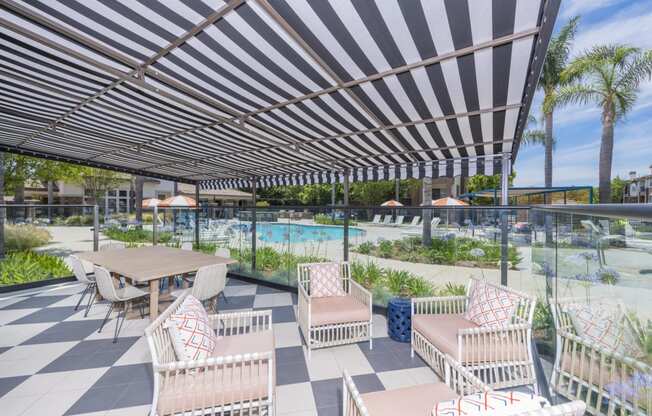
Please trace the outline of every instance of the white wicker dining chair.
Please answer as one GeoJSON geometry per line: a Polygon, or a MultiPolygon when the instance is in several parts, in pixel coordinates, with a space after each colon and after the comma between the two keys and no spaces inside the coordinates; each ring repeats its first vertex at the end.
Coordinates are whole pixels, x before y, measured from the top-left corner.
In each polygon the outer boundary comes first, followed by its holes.
{"type": "Polygon", "coordinates": [[[83,293],[75,307],[74,310],[77,311],[85,296],[88,294],[88,301],[84,315],[84,317],[87,317],[90,309],[96,297],[96,285],[95,278],[93,273],[87,273],[86,269],[84,266],[84,261],[75,255],[71,255],[70,260],[74,276],[81,283],[85,285],[83,293]]]}
{"type": "Polygon", "coordinates": [[[312,349],[368,341],[371,350],[373,348],[372,327],[372,294],[351,278],[349,265],[348,261],[339,264],[339,286],[343,291],[343,296],[316,297],[312,294],[310,272],[312,267],[326,264],[328,263],[306,263],[298,265],[298,312],[299,326],[307,345],[309,358],[312,349]]]}
{"type": "Polygon", "coordinates": [[[220,294],[224,297],[224,290],[226,283],[227,268],[225,264],[215,264],[199,268],[194,278],[194,282],[191,291],[193,296],[203,303],[207,301],[212,303],[213,310],[217,313],[218,297],[220,294]]]}
{"type": "Polygon", "coordinates": [[[116,304],[120,304],[122,306],[116,318],[116,323],[113,343],[117,342],[118,335],[126,316],[128,306],[133,304],[136,300],[141,299],[144,301],[140,303],[140,308],[141,318],[144,318],[144,302],[150,293],[137,288],[127,283],[122,287],[116,288],[110,273],[107,269],[96,265],[94,269],[94,273],[98,290],[101,296],[106,300],[110,302],[109,308],[105,317],[97,332],[100,333],[110,316],[116,304]]]}

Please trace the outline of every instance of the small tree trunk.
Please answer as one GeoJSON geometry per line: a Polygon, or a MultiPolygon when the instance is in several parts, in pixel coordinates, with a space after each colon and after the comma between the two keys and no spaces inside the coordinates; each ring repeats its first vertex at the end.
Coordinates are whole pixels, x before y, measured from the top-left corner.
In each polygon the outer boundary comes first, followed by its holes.
{"type": "Polygon", "coordinates": [[[53,185],[54,185],[53,181],[48,181],[47,184],[47,193],[48,215],[48,220],[51,224],[52,218],[52,208],[54,196],[53,192],[53,185]]]}
{"type": "MultiPolygon", "coordinates": [[[[14,204],[25,204],[24,195],[25,186],[24,182],[21,182],[16,185],[14,197],[14,204]]],[[[23,220],[27,217],[27,207],[16,207],[16,221],[23,220]]]]}
{"type": "Polygon", "coordinates": [[[599,164],[599,203],[611,203],[611,174],[613,154],[614,115],[610,105],[606,105],[603,111],[602,124],[602,133],[599,164]]]}
{"type": "Polygon", "coordinates": [[[552,187],[552,173],[553,144],[553,112],[545,113],[545,165],[544,169],[545,181],[545,187],[552,187]]]}
{"type": "Polygon", "coordinates": [[[143,211],[142,207],[143,197],[144,177],[139,175],[135,179],[135,206],[136,222],[139,224],[137,228],[141,228],[142,220],[142,211],[143,211]]]}

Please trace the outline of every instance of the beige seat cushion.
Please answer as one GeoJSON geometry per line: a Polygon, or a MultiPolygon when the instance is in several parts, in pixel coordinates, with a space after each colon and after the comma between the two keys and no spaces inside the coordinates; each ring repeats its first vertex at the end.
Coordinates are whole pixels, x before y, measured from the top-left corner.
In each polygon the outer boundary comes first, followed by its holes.
{"type": "Polygon", "coordinates": [[[450,355],[458,361],[465,363],[475,363],[499,360],[527,360],[527,348],[520,344],[511,343],[499,336],[501,338],[484,338],[482,343],[478,345],[466,345],[461,357],[458,356],[458,330],[463,329],[476,328],[480,326],[466,319],[460,314],[441,314],[437,315],[416,315],[412,317],[412,323],[414,330],[420,333],[440,351],[450,355]]]}
{"type": "Polygon", "coordinates": [[[329,297],[311,298],[311,325],[316,326],[365,321],[369,321],[371,317],[369,306],[351,296],[335,296],[329,297]]]}
{"type": "MultiPolygon", "coordinates": [[[[208,371],[198,370],[191,374],[170,375],[162,379],[157,408],[159,415],[167,415],[184,411],[248,400],[263,399],[268,398],[268,364],[265,362],[260,365],[239,364],[235,366],[229,365],[213,368],[208,371]]],[[[219,337],[212,355],[214,357],[240,354],[272,352],[272,359],[275,360],[274,355],[275,349],[273,331],[268,330],[246,334],[223,337],[219,337]]],[[[273,363],[272,372],[272,386],[275,387],[275,366],[273,363]]]]}
{"type": "Polygon", "coordinates": [[[361,397],[364,404],[367,408],[370,416],[394,416],[398,415],[421,416],[429,416],[435,403],[442,401],[455,399],[459,396],[444,383],[432,383],[390,390],[362,394],[361,397]]]}

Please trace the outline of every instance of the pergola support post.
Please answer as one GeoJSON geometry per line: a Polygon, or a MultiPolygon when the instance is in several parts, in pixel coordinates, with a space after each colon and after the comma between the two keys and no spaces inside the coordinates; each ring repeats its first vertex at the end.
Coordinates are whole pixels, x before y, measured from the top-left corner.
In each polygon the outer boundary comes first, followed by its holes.
{"type": "Polygon", "coordinates": [[[199,219],[200,214],[199,191],[200,191],[198,182],[195,186],[195,199],[196,203],[195,216],[195,234],[194,232],[195,240],[195,246],[197,250],[199,250],[200,244],[200,217],[199,219]]]}
{"type": "Polygon", "coordinates": [[[344,214],[343,243],[343,255],[344,261],[349,261],[349,220],[350,216],[349,197],[349,169],[344,170],[343,185],[343,202],[344,214]]]}
{"type": "Polygon", "coordinates": [[[511,169],[511,155],[508,153],[503,153],[502,157],[501,184],[501,203],[502,207],[500,216],[501,220],[501,285],[507,286],[508,282],[508,271],[509,267],[508,260],[508,211],[507,207],[509,206],[509,176],[511,169]]]}
{"type": "Polygon", "coordinates": [[[395,178],[395,199],[397,202],[400,201],[400,178],[396,177],[398,178],[395,178]]]}
{"type": "Polygon", "coordinates": [[[257,236],[256,231],[257,213],[256,209],[257,201],[257,194],[256,196],[257,188],[257,182],[254,176],[251,180],[252,184],[252,209],[251,230],[252,240],[251,247],[252,251],[251,264],[252,272],[256,270],[256,248],[257,236]]]}
{"type": "Polygon", "coordinates": [[[158,207],[155,205],[153,209],[153,231],[152,235],[153,241],[153,245],[155,246],[157,245],[158,233],[158,207]]]}

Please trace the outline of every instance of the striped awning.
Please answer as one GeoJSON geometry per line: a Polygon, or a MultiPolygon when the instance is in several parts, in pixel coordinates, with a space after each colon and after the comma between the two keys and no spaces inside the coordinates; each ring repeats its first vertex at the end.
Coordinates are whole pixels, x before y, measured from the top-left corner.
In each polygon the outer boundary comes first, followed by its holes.
{"type": "Polygon", "coordinates": [[[341,180],[345,172],[352,181],[499,172],[502,154],[516,155],[560,0],[187,0],[0,0],[0,150],[58,159],[216,188],[248,186],[254,179],[258,185],[321,183],[341,180]]]}

